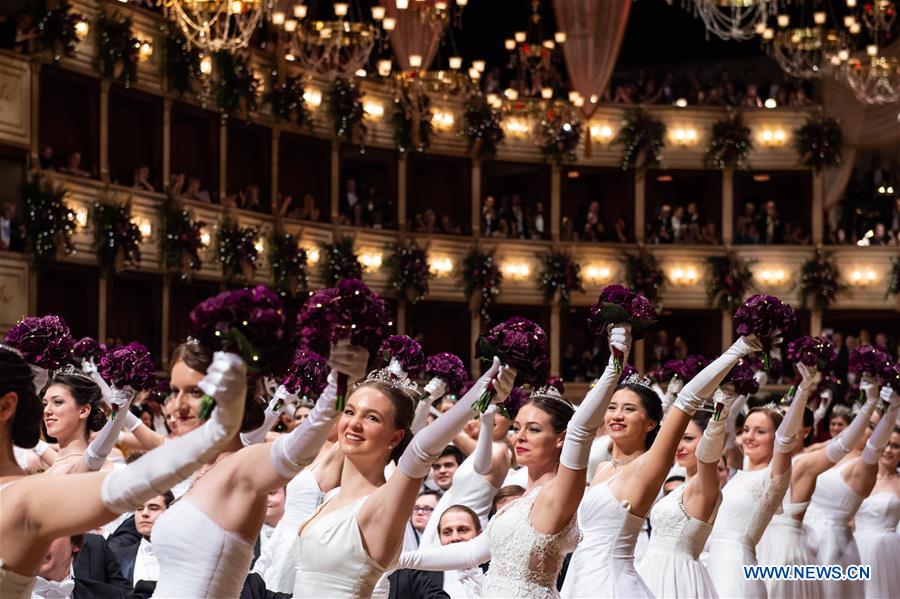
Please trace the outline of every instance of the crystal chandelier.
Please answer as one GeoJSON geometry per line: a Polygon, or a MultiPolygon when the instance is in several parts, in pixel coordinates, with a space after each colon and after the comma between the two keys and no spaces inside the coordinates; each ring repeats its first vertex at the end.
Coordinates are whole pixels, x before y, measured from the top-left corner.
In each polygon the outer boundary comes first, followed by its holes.
{"type": "Polygon", "coordinates": [[[759,31],[759,23],[765,24],[768,17],[775,9],[775,0],[693,0],[695,10],[704,23],[708,31],[725,40],[734,40],[741,41],[753,38],[759,31]]]}
{"type": "Polygon", "coordinates": [[[540,0],[531,0],[531,13],[526,30],[515,31],[513,38],[504,40],[504,48],[510,52],[509,68],[514,72],[514,79],[509,87],[504,93],[508,100],[515,100],[521,95],[527,97],[540,97],[546,100],[552,99],[557,91],[562,87],[562,78],[556,67],[562,60],[558,47],[567,40],[566,32],[556,31],[552,37],[545,38],[541,23],[540,0]]]}
{"type": "Polygon", "coordinates": [[[175,21],[186,37],[189,43],[207,52],[214,53],[222,50],[232,51],[247,47],[253,34],[261,20],[271,7],[271,0],[161,0],[166,16],[175,21]]]}
{"type": "MultiPolygon", "coordinates": [[[[894,38],[894,28],[896,21],[896,5],[890,0],[877,0],[865,4],[861,11],[860,19],[869,31],[869,42],[865,47],[865,55],[852,58],[849,52],[843,52],[835,63],[835,76],[847,84],[860,102],[867,104],[886,104],[900,101],[900,56],[886,54],[882,42],[894,38]]],[[[855,27],[850,29],[851,33],[856,34],[860,32],[859,21],[851,16],[850,20],[855,27]]],[[[848,6],[854,8],[855,2],[848,1],[848,6]]]]}
{"type": "Polygon", "coordinates": [[[834,66],[840,64],[840,57],[844,55],[849,47],[850,41],[846,33],[837,29],[827,27],[827,13],[817,10],[811,14],[811,20],[801,18],[801,26],[791,27],[791,14],[777,14],[776,21],[778,27],[777,31],[770,27],[763,27],[762,37],[768,51],[784,71],[791,76],[806,79],[819,78],[834,66]]]}

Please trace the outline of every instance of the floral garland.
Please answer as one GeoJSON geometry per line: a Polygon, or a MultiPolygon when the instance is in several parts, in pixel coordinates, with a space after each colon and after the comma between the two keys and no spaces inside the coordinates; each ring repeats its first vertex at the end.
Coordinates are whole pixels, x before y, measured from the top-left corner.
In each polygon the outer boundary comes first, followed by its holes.
{"type": "Polygon", "coordinates": [[[217,259],[221,264],[224,277],[229,282],[241,279],[248,282],[253,278],[258,262],[258,251],[256,247],[256,242],[259,232],[257,227],[239,227],[236,221],[226,216],[220,225],[217,235],[217,259]]]}
{"type": "Polygon", "coordinates": [[[299,126],[306,126],[311,125],[312,119],[303,97],[304,92],[300,77],[286,77],[285,82],[279,83],[274,71],[270,84],[270,90],[263,95],[263,102],[271,106],[273,113],[278,120],[289,123],[293,122],[299,126]]]}
{"type": "Polygon", "coordinates": [[[390,285],[398,298],[402,297],[414,304],[426,297],[429,291],[429,279],[432,275],[429,269],[427,251],[414,243],[407,245],[393,245],[393,252],[387,260],[387,265],[390,272],[390,285]]]}
{"type": "Polygon", "coordinates": [[[474,247],[464,259],[462,273],[465,294],[469,301],[471,311],[477,309],[485,323],[491,322],[489,311],[499,295],[502,282],[502,275],[492,253],[483,253],[474,247]]]}
{"type": "Polygon", "coordinates": [[[283,233],[273,233],[270,244],[270,263],[274,276],[275,288],[283,295],[293,297],[308,290],[307,270],[308,266],[306,251],[300,247],[297,239],[294,235],[283,233]]]}
{"type": "Polygon", "coordinates": [[[64,56],[72,57],[75,53],[75,48],[78,41],[78,36],[75,29],[76,24],[85,18],[80,14],[72,12],[71,4],[66,0],[59,0],[58,5],[52,9],[48,8],[48,0],[35,0],[29,4],[28,11],[32,19],[34,28],[38,33],[38,40],[41,46],[50,50],[54,61],[58,61],[64,56]]]}
{"type": "Polygon", "coordinates": [[[363,120],[364,112],[361,93],[358,82],[354,79],[336,78],[328,92],[328,110],[333,122],[334,135],[340,140],[351,142],[363,146],[366,138],[367,128],[363,120]]]}
{"type": "Polygon", "coordinates": [[[178,92],[179,97],[189,93],[196,93],[196,84],[202,80],[201,57],[199,49],[190,43],[178,27],[173,23],[168,23],[168,25],[161,28],[165,43],[164,57],[166,78],[171,88],[178,92]]]}
{"type": "Polygon", "coordinates": [[[572,162],[577,161],[577,151],[582,135],[582,124],[576,119],[561,111],[551,109],[546,112],[540,122],[540,148],[545,160],[552,163],[559,164],[565,161],[572,162]]]}
{"type": "Polygon", "coordinates": [[[838,167],[842,164],[842,156],[843,134],[839,121],[829,117],[823,117],[816,119],[810,119],[801,127],[794,132],[794,145],[802,164],[819,172],[825,168],[838,167]]]}
{"type": "Polygon", "coordinates": [[[626,281],[631,288],[642,294],[654,304],[658,306],[666,280],[665,276],[657,261],[656,257],[645,249],[641,249],[637,254],[625,253],[621,259],[624,265],[626,281]]]}
{"type": "Polygon", "coordinates": [[[726,168],[745,168],[747,155],[752,148],[751,129],[744,124],[741,113],[735,112],[728,119],[716,122],[712,128],[712,137],[705,153],[704,164],[723,171],[726,168]]]}
{"type": "Polygon", "coordinates": [[[814,304],[817,309],[824,310],[835,301],[837,294],[845,289],[846,285],[841,282],[839,272],[829,253],[817,248],[815,257],[805,262],[801,268],[800,279],[798,283],[801,297],[801,305],[805,308],[810,295],[814,300],[814,304]]]}
{"type": "Polygon", "coordinates": [[[66,192],[63,186],[54,187],[49,179],[39,173],[35,173],[23,186],[23,199],[25,211],[25,226],[29,249],[35,263],[55,258],[59,250],[69,255],[75,251],[72,238],[76,228],[75,213],[63,202],[66,192]]]}
{"type": "Polygon", "coordinates": [[[584,292],[580,271],[580,265],[573,260],[570,254],[563,252],[550,252],[541,256],[542,268],[539,274],[539,284],[546,300],[552,302],[558,296],[560,303],[565,306],[569,304],[573,292],[577,291],[584,292]]]}
{"type": "Polygon", "coordinates": [[[888,278],[888,284],[885,299],[891,296],[900,294],[900,256],[893,256],[891,268],[888,278]]]}
{"type": "Polygon", "coordinates": [[[752,274],[749,268],[750,262],[730,252],[725,256],[714,256],[707,259],[709,266],[710,276],[707,286],[707,292],[710,304],[723,310],[734,311],[743,304],[745,296],[752,286],[752,274]]]}
{"type": "Polygon", "coordinates": [[[628,113],[621,129],[613,143],[623,145],[622,165],[623,169],[639,167],[655,167],[660,166],[662,159],[662,151],[665,145],[666,125],[651,116],[641,108],[636,108],[628,113]]]}
{"type": "Polygon", "coordinates": [[[501,123],[500,113],[493,109],[481,93],[476,93],[468,97],[465,103],[464,119],[465,123],[464,132],[467,138],[469,151],[472,157],[476,159],[490,159],[496,155],[497,147],[505,138],[505,133],[502,128],[501,123]]]}
{"type": "Polygon", "coordinates": [[[167,271],[177,274],[181,279],[189,279],[192,272],[201,270],[201,260],[199,252],[203,245],[201,239],[201,231],[205,223],[201,221],[194,220],[189,210],[185,209],[179,200],[170,196],[164,204],[163,216],[164,220],[164,227],[161,239],[164,262],[164,266],[167,271]]]}
{"type": "Polygon", "coordinates": [[[131,200],[121,204],[110,199],[94,203],[92,216],[95,232],[95,243],[101,267],[107,270],[112,269],[116,272],[120,272],[126,264],[138,268],[141,258],[140,245],[142,238],[138,225],[131,221],[131,200]]]}
{"type": "Polygon", "coordinates": [[[249,67],[247,58],[225,51],[219,51],[214,56],[219,75],[216,90],[216,97],[218,105],[221,111],[229,115],[240,114],[245,116],[257,109],[257,98],[260,82],[249,67]]]}
{"type": "Polygon", "coordinates": [[[394,127],[394,138],[397,148],[401,153],[411,149],[422,153],[429,147],[433,130],[431,103],[429,96],[423,92],[411,92],[405,87],[401,87],[394,100],[394,108],[392,116],[392,120],[394,127]]]}
{"type": "Polygon", "coordinates": [[[98,17],[97,25],[99,44],[96,66],[98,71],[103,77],[117,80],[127,88],[137,81],[137,69],[139,41],[132,34],[132,20],[130,16],[121,16],[117,13],[111,17],[102,11],[98,17]]]}
{"type": "Polygon", "coordinates": [[[321,262],[322,274],[326,287],[333,287],[339,281],[343,279],[362,279],[362,266],[354,250],[354,240],[349,237],[344,237],[332,243],[322,243],[324,258],[321,262]]]}

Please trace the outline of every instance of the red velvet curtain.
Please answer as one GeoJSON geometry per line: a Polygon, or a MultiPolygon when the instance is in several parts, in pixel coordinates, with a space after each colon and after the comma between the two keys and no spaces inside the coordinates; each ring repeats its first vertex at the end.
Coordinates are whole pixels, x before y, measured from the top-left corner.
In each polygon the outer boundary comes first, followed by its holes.
{"type": "Polygon", "coordinates": [[[395,0],[379,0],[380,4],[385,7],[387,17],[396,19],[396,28],[388,34],[394,54],[402,70],[410,70],[409,55],[417,54],[422,57],[421,70],[427,70],[436,56],[440,42],[452,16],[449,12],[455,8],[452,2],[448,3],[450,10],[446,11],[443,19],[427,18],[424,13],[426,9],[434,11],[434,0],[409,0],[409,8],[402,10],[397,10],[395,0]]]}
{"type": "Polygon", "coordinates": [[[586,99],[583,110],[588,118],[598,106],[590,102],[591,96],[601,97],[608,84],[614,69],[625,31],[631,6],[633,0],[554,0],[554,7],[558,30],[566,33],[568,39],[562,46],[572,87],[586,99]]]}

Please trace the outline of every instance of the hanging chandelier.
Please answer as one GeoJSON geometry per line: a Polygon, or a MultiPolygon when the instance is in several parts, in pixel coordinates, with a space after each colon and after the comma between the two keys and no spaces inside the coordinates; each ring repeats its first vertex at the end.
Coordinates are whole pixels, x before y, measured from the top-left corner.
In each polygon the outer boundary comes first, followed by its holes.
{"type": "Polygon", "coordinates": [[[513,82],[504,92],[507,99],[515,101],[519,96],[530,97],[540,97],[546,100],[552,99],[562,87],[562,77],[556,66],[562,62],[560,46],[566,42],[567,36],[565,32],[559,31],[555,32],[552,37],[545,37],[540,12],[540,0],[531,0],[531,12],[526,30],[515,31],[513,38],[504,40],[504,48],[511,53],[508,67],[513,71],[513,82]]]}
{"type": "Polygon", "coordinates": [[[765,27],[762,32],[763,41],[770,54],[786,73],[794,77],[808,79],[818,78],[840,63],[840,57],[846,53],[850,44],[849,36],[842,31],[827,26],[828,17],[825,11],[818,10],[809,15],[797,18],[801,24],[797,27],[790,27],[792,18],[788,13],[777,14],[777,31],[770,27],[765,27]]]}
{"type": "Polygon", "coordinates": [[[254,32],[264,16],[271,8],[271,0],[161,0],[166,16],[174,21],[182,31],[190,44],[210,53],[221,51],[233,51],[247,47],[254,32]]]}
{"type": "Polygon", "coordinates": [[[708,31],[725,40],[732,40],[741,41],[751,39],[760,32],[759,25],[764,24],[775,9],[776,0],[693,0],[694,9],[704,23],[708,31]]]}
{"type": "MultiPolygon", "coordinates": [[[[860,102],[867,104],[886,104],[900,101],[900,56],[886,54],[883,42],[894,38],[897,13],[895,3],[890,0],[876,0],[867,3],[862,7],[858,19],[854,16],[848,17],[851,27],[850,32],[855,35],[860,33],[860,20],[866,27],[869,34],[868,42],[865,46],[865,52],[853,57],[849,51],[840,53],[838,60],[834,61],[836,78],[846,83],[860,102]]],[[[848,7],[855,8],[855,1],[847,0],[848,7]]]]}

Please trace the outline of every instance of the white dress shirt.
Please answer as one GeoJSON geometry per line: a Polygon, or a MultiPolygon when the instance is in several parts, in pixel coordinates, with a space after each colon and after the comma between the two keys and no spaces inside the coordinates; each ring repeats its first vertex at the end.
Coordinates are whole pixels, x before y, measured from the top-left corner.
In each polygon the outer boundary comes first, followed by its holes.
{"type": "Polygon", "coordinates": [[[140,580],[155,581],[159,580],[159,565],[156,557],[153,552],[152,544],[146,539],[142,538],[137,552],[133,574],[133,584],[140,580]]]}
{"type": "Polygon", "coordinates": [[[68,575],[63,581],[50,581],[45,579],[40,576],[36,577],[34,586],[32,590],[32,599],[71,599],[73,593],[75,581],[72,566],[68,575]]]}
{"type": "Polygon", "coordinates": [[[443,590],[453,599],[463,599],[478,598],[482,596],[482,586],[484,579],[484,574],[478,566],[467,570],[449,570],[444,572],[444,577],[443,590]]]}

